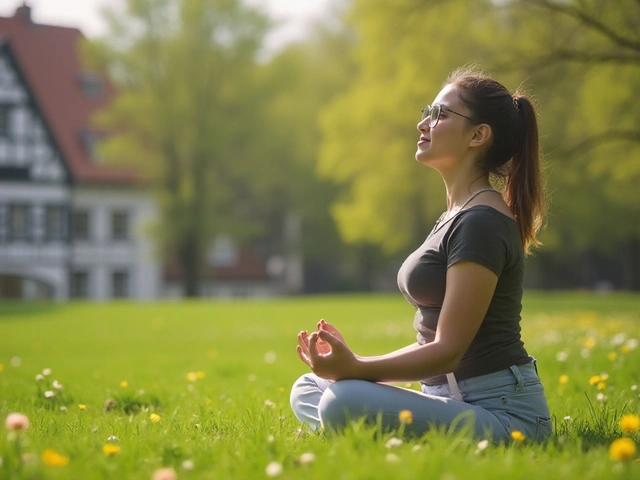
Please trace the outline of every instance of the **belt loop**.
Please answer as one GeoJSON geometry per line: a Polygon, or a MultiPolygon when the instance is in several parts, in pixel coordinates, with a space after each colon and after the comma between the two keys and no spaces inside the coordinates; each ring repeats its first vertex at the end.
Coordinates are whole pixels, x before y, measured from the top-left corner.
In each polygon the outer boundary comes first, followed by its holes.
{"type": "Polygon", "coordinates": [[[463,398],[455,377],[454,373],[447,373],[446,376],[451,396],[453,399],[462,402],[464,402],[463,398]]]}
{"type": "Polygon", "coordinates": [[[530,355],[531,361],[531,362],[534,366],[536,374],[539,378],[539,373],[537,367],[537,359],[535,357],[531,356],[530,355]]]}
{"type": "Polygon", "coordinates": [[[517,381],[515,389],[516,391],[520,392],[523,390],[524,386],[524,380],[519,369],[518,369],[517,365],[511,365],[510,368],[517,381]]]}

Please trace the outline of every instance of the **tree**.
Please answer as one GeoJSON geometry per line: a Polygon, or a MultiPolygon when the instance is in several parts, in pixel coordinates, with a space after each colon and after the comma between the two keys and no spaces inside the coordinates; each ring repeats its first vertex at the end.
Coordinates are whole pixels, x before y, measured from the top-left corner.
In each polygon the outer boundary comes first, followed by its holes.
{"type": "Polygon", "coordinates": [[[125,16],[109,12],[110,36],[88,47],[89,57],[107,66],[117,84],[119,95],[108,110],[97,119],[100,125],[115,132],[103,147],[104,156],[112,161],[138,165],[156,187],[161,213],[156,232],[165,259],[176,256],[182,271],[185,296],[196,296],[199,292],[200,267],[207,246],[216,233],[223,232],[243,236],[256,230],[256,221],[251,209],[253,190],[252,183],[265,168],[254,154],[250,140],[255,112],[260,110],[260,86],[256,82],[258,66],[255,59],[268,23],[264,17],[238,0],[127,0],[125,16]]]}

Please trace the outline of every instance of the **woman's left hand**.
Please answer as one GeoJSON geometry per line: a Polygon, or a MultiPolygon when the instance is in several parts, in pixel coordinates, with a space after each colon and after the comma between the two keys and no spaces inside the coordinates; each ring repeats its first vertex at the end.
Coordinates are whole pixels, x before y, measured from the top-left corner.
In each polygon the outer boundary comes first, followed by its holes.
{"type": "Polygon", "coordinates": [[[339,380],[349,378],[357,378],[357,371],[359,362],[355,354],[348,348],[344,342],[325,330],[319,330],[307,336],[307,332],[301,332],[298,336],[299,345],[297,347],[298,354],[302,361],[309,366],[314,373],[322,378],[333,380],[339,380]],[[319,349],[319,342],[321,345],[323,341],[329,345],[330,349],[319,349]]]}

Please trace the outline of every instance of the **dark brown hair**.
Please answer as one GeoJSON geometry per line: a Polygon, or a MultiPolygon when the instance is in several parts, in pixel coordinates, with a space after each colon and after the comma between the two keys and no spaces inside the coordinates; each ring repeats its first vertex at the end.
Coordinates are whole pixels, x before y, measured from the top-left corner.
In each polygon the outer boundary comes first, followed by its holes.
{"type": "Polygon", "coordinates": [[[445,84],[453,85],[461,99],[470,109],[470,117],[473,124],[486,124],[491,127],[492,140],[484,158],[480,159],[480,167],[494,177],[502,180],[504,185],[503,196],[519,225],[524,251],[528,254],[532,247],[541,245],[536,236],[543,224],[545,211],[545,201],[541,176],[540,152],[537,119],[534,107],[529,98],[518,92],[512,95],[503,85],[474,68],[466,67],[452,72],[445,84]]]}

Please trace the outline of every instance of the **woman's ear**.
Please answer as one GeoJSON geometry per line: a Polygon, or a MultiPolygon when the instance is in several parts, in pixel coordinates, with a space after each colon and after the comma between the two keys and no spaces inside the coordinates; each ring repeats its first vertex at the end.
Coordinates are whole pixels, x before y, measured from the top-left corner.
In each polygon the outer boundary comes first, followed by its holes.
{"type": "Polygon", "coordinates": [[[481,147],[484,145],[488,145],[490,139],[492,135],[491,127],[486,124],[481,124],[474,127],[474,131],[469,143],[469,147],[478,148],[476,147],[481,147]]]}

